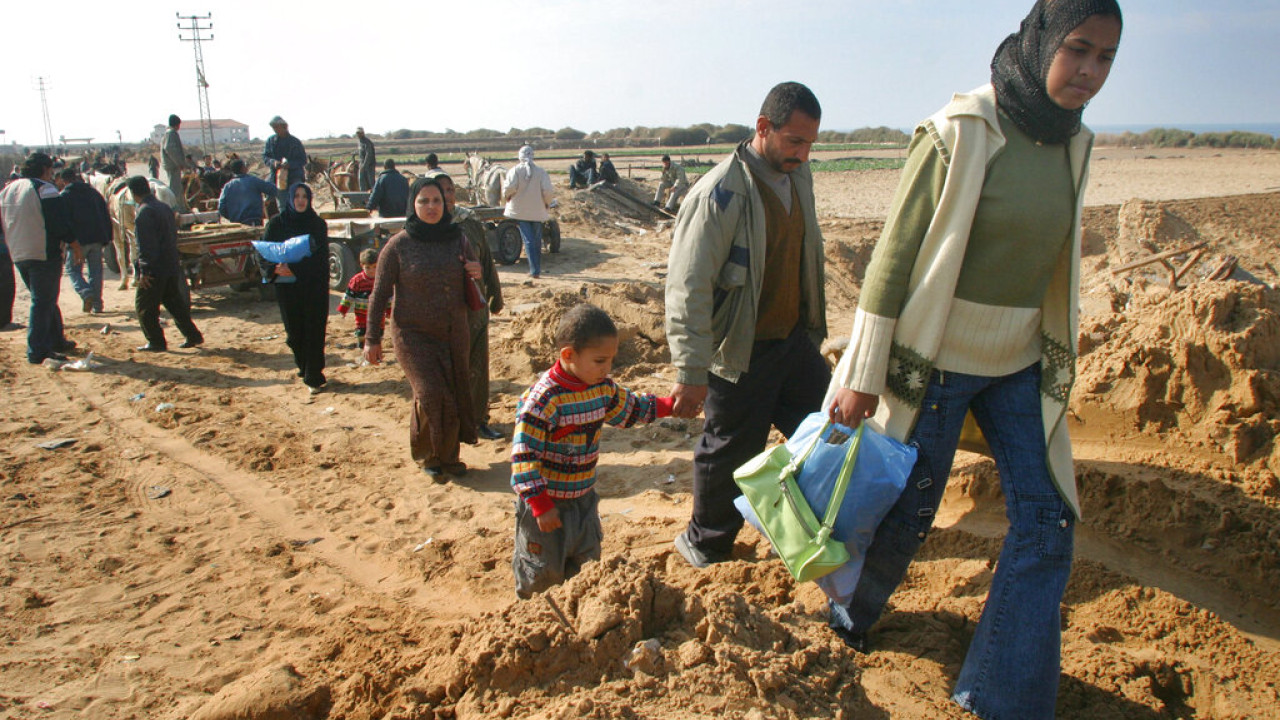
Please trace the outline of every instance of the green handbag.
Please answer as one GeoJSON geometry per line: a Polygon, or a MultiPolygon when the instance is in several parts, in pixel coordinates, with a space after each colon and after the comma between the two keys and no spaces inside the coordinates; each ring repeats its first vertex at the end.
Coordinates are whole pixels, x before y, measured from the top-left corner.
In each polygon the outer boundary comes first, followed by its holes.
{"type": "Polygon", "coordinates": [[[793,577],[800,582],[816,579],[834,571],[848,562],[850,558],[844,542],[833,538],[831,534],[855,465],[864,425],[860,425],[847,444],[846,454],[821,523],[817,519],[796,483],[796,478],[809,455],[822,439],[830,425],[829,421],[799,457],[792,456],[785,444],[780,444],[760,454],[734,471],[734,479],[759,519],[769,540],[793,577]]]}

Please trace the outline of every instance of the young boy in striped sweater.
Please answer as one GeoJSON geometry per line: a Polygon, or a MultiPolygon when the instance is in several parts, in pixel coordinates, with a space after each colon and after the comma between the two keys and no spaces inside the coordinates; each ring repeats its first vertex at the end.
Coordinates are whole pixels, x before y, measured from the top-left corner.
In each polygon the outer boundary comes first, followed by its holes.
{"type": "MultiPolygon", "coordinates": [[[[347,290],[337,309],[344,318],[348,311],[353,312],[356,324],[355,335],[359,347],[364,348],[364,340],[367,330],[367,314],[369,299],[374,285],[378,255],[378,251],[371,248],[367,248],[361,251],[359,258],[362,270],[350,279],[347,290]]],[[[391,317],[389,308],[386,317],[391,317]]]]}
{"type": "Polygon", "coordinates": [[[618,349],[618,332],[610,316],[598,307],[583,303],[564,313],[555,335],[559,350],[557,362],[522,396],[518,404],[512,451],[512,486],[520,496],[516,503],[516,532],[513,565],[517,594],[524,599],[575,576],[585,562],[600,558],[602,531],[594,486],[601,428],[604,423],[625,428],[671,414],[672,398],[633,392],[616,384],[608,376],[618,349]]]}

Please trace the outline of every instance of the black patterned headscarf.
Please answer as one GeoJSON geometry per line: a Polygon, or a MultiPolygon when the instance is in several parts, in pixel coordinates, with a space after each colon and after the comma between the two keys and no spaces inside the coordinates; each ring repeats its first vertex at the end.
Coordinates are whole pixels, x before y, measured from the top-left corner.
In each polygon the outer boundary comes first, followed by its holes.
{"type": "Polygon", "coordinates": [[[1046,79],[1056,53],[1067,35],[1093,15],[1110,15],[1123,22],[1120,8],[1116,0],[1038,0],[1022,23],[1019,32],[1008,36],[997,49],[991,64],[991,77],[999,106],[1022,131],[1040,143],[1063,144],[1080,131],[1083,109],[1069,110],[1060,107],[1048,96],[1046,79]]]}

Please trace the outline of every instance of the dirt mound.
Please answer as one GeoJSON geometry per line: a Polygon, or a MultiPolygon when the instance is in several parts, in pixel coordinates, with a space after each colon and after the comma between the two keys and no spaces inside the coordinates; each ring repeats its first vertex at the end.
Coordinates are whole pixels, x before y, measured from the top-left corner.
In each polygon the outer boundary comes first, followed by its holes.
{"type": "Polygon", "coordinates": [[[578,293],[546,290],[538,302],[519,307],[500,339],[491,340],[491,372],[504,376],[531,379],[549,367],[556,356],[555,332],[561,317],[566,310],[582,302],[589,302],[602,308],[612,317],[619,330],[619,352],[614,364],[614,376],[623,381],[636,375],[652,372],[657,366],[670,363],[664,327],[664,302],[662,290],[654,285],[636,282],[624,282],[614,284],[584,283],[578,293]]]}
{"type": "Polygon", "coordinates": [[[522,716],[521,707],[543,707],[547,718],[602,718],[829,717],[840,711],[872,711],[855,682],[859,670],[837,639],[807,617],[806,608],[792,597],[793,584],[779,563],[730,563],[699,576],[664,559],[636,560],[615,556],[587,565],[581,575],[545,594],[454,629],[447,641],[430,650],[400,694],[444,717],[468,718],[522,716]]]}
{"type": "MultiPolygon", "coordinates": [[[[832,220],[820,222],[825,242],[826,268],[826,287],[828,310],[829,320],[850,316],[857,303],[866,269],[883,227],[883,222],[878,220],[832,220]]],[[[829,325],[835,334],[848,333],[848,328],[844,322],[829,325]]]]}
{"type": "Polygon", "coordinates": [[[1272,471],[1280,470],[1280,455],[1274,441],[1280,425],[1276,412],[1280,403],[1280,290],[1238,282],[1205,282],[1171,295],[1136,295],[1123,311],[1082,324],[1077,387],[1072,407],[1085,419],[1097,410],[1123,418],[1136,430],[1176,434],[1177,441],[1221,452],[1230,463],[1268,465],[1272,471]]]}
{"type": "Polygon", "coordinates": [[[639,234],[669,226],[673,218],[650,204],[653,189],[623,177],[615,188],[598,185],[586,190],[562,191],[559,196],[557,218],[562,223],[590,228],[591,236],[607,238],[639,234]]]}
{"type": "MultiPolygon", "coordinates": [[[[1088,288],[1110,278],[1110,269],[1154,253],[1172,250],[1203,241],[1207,242],[1205,257],[1189,272],[1188,280],[1200,279],[1229,256],[1238,260],[1239,272],[1233,279],[1253,279],[1273,285],[1280,281],[1280,274],[1275,265],[1274,249],[1280,237],[1280,193],[1263,193],[1254,195],[1157,202],[1133,199],[1122,205],[1086,208],[1083,217],[1084,286],[1088,288]],[[1095,272],[1101,277],[1090,278],[1095,272]]],[[[1116,281],[1129,286],[1147,284],[1166,285],[1168,271],[1158,263],[1137,270],[1116,281]]]]}

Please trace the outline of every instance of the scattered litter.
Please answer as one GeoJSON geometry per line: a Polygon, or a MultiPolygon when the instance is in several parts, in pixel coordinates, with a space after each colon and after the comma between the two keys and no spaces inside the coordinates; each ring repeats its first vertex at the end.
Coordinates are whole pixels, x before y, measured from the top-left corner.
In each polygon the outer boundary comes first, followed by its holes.
{"type": "Polygon", "coordinates": [[[278,339],[279,335],[277,334],[270,335],[257,338],[262,341],[278,339]]]}
{"type": "Polygon", "coordinates": [[[616,221],[612,224],[630,233],[643,236],[649,231],[636,225],[616,221]]]}
{"type": "Polygon", "coordinates": [[[145,393],[138,393],[130,397],[130,402],[136,402],[140,401],[146,397],[145,393]]]}
{"type": "Polygon", "coordinates": [[[672,484],[676,482],[676,478],[674,474],[669,474],[664,480],[658,481],[662,484],[667,485],[672,484]]]}
{"type": "Polygon", "coordinates": [[[157,405],[155,409],[156,412],[164,412],[174,410],[176,407],[174,403],[168,402],[162,402],[157,405]]]}
{"type": "Polygon", "coordinates": [[[631,513],[633,510],[633,508],[626,508],[624,509],[619,511],[615,514],[621,515],[625,515],[631,513]]]}
{"type": "Polygon", "coordinates": [[[155,485],[150,487],[147,493],[148,499],[153,500],[161,499],[170,495],[171,491],[169,487],[155,485]]]}
{"type": "Polygon", "coordinates": [[[655,638],[651,638],[646,640],[637,642],[633,647],[624,663],[625,667],[630,670],[654,674],[655,669],[662,659],[661,643],[655,638]]]}
{"type": "Polygon", "coordinates": [[[75,443],[77,439],[71,438],[57,438],[36,444],[37,446],[43,449],[52,450],[61,448],[75,443]]]}
{"type": "Polygon", "coordinates": [[[315,544],[324,539],[320,537],[315,537],[304,540],[290,540],[289,542],[292,547],[302,547],[315,544]]]}
{"type": "Polygon", "coordinates": [[[320,414],[333,414],[335,411],[335,407],[329,406],[324,409],[320,414]]]}
{"type": "Polygon", "coordinates": [[[413,552],[418,552],[420,551],[433,542],[434,538],[432,537],[420,543],[413,548],[413,552]]]}
{"type": "Polygon", "coordinates": [[[84,358],[63,365],[60,369],[63,371],[89,371],[101,367],[101,364],[93,359],[93,353],[89,352],[84,358]]]}
{"type": "Polygon", "coordinates": [[[109,335],[112,331],[112,327],[109,323],[104,325],[100,331],[101,335],[109,335]]]}
{"type": "Polygon", "coordinates": [[[132,653],[121,656],[121,661],[126,662],[136,662],[141,658],[140,654],[132,653]]]}
{"type": "Polygon", "coordinates": [[[50,370],[55,371],[59,370],[64,363],[53,358],[47,358],[40,364],[44,367],[50,370]]]}
{"type": "Polygon", "coordinates": [[[359,366],[355,363],[353,362],[349,362],[345,364],[347,368],[356,368],[359,366]]]}

